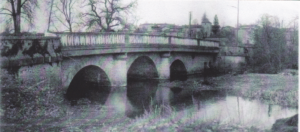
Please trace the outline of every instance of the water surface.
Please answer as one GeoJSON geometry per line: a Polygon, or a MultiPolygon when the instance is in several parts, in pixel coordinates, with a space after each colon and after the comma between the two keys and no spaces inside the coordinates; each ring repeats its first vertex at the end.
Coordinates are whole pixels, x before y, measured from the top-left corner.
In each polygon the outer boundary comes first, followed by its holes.
{"type": "Polygon", "coordinates": [[[182,87],[166,87],[158,80],[144,80],[136,81],[129,81],[127,87],[113,88],[107,96],[102,96],[106,101],[102,104],[106,107],[112,108],[113,112],[122,113],[129,118],[135,118],[143,115],[146,111],[150,111],[150,108],[162,105],[170,107],[177,112],[190,113],[194,113],[199,120],[212,121],[221,121],[221,123],[240,123],[249,127],[253,126],[264,129],[270,129],[277,119],[290,117],[298,113],[298,110],[294,108],[282,107],[281,106],[264,103],[258,100],[252,100],[239,97],[233,95],[228,91],[224,90],[220,91],[214,90],[206,90],[196,93],[192,93],[182,87]]]}

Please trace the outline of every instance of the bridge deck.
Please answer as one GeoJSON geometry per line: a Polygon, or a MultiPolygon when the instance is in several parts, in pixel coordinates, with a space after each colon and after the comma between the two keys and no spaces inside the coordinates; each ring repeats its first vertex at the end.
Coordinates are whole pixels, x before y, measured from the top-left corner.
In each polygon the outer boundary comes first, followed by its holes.
{"type": "Polygon", "coordinates": [[[14,36],[0,36],[1,56],[1,67],[20,66],[32,65],[37,64],[57,62],[62,60],[64,56],[83,56],[88,55],[111,54],[119,53],[138,52],[182,52],[205,53],[219,53],[219,43],[218,41],[184,38],[165,36],[159,36],[139,34],[110,33],[56,33],[57,37],[35,36],[24,36],[20,37],[14,36]]]}

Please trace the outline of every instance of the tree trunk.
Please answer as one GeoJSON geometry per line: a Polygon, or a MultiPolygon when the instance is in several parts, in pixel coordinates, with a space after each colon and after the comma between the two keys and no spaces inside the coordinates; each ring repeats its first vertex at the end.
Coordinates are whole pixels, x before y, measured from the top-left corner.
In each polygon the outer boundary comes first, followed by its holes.
{"type": "Polygon", "coordinates": [[[20,19],[20,14],[16,14],[15,18],[15,22],[14,27],[15,25],[14,29],[15,27],[15,33],[19,34],[21,31],[20,27],[21,21],[20,22],[21,17],[20,19]]]}
{"type": "Polygon", "coordinates": [[[72,34],[72,26],[70,22],[68,20],[69,29],[72,34]]]}
{"type": "Polygon", "coordinates": [[[16,11],[15,12],[15,8],[12,0],[11,4],[13,11],[13,16],[12,14],[13,18],[14,24],[15,33],[18,34],[21,32],[20,26],[21,24],[21,0],[18,0],[17,3],[16,11]]]}

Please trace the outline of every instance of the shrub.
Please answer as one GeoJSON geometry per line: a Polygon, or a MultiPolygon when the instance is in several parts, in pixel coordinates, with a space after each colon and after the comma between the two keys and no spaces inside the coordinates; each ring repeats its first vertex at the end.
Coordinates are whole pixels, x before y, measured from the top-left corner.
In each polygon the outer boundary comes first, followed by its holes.
{"type": "Polygon", "coordinates": [[[64,115],[65,112],[62,106],[64,99],[63,94],[61,90],[57,88],[52,88],[46,84],[42,81],[36,84],[33,84],[29,82],[25,84],[21,82],[17,76],[9,74],[5,69],[1,69],[1,85],[2,99],[1,97],[2,109],[4,110],[3,119],[9,121],[21,121],[25,122],[30,121],[39,117],[45,118],[50,117],[58,117],[64,115]]]}
{"type": "Polygon", "coordinates": [[[216,67],[215,73],[216,72],[218,74],[222,74],[231,73],[233,70],[233,66],[232,65],[225,62],[225,60],[220,59],[217,64],[216,67]]]}

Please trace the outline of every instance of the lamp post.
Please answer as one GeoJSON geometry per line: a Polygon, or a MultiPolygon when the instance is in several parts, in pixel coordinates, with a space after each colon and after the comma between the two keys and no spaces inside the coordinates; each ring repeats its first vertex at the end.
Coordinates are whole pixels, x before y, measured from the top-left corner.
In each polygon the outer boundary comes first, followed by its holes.
{"type": "Polygon", "coordinates": [[[236,43],[238,46],[238,37],[239,23],[239,0],[238,0],[237,13],[237,36],[236,43]]]}
{"type": "Polygon", "coordinates": [[[237,23],[236,36],[236,47],[238,44],[238,37],[239,23],[239,0],[238,1],[237,7],[233,6],[229,6],[235,8],[237,9],[237,23]]]}
{"type": "MultiPolygon", "coordinates": [[[[239,23],[239,0],[238,0],[238,4],[237,7],[233,6],[230,7],[237,8],[237,24],[236,39],[236,46],[238,46],[238,37],[239,23]]],[[[240,116],[239,101],[239,93],[237,96],[238,112],[239,121],[241,121],[240,116]]]]}

